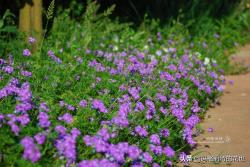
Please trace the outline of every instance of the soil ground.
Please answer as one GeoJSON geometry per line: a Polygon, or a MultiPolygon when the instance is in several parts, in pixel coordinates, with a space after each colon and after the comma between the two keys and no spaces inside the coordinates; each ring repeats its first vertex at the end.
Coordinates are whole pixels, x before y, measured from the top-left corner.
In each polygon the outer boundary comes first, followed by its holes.
{"type": "MultiPolygon", "coordinates": [[[[209,110],[204,120],[201,124],[201,127],[206,131],[194,139],[197,141],[198,145],[191,153],[193,158],[197,152],[196,157],[200,157],[202,158],[211,156],[215,157],[224,156],[219,164],[213,163],[211,157],[209,162],[209,160],[205,160],[197,159],[196,162],[191,162],[189,166],[193,167],[205,166],[203,167],[217,166],[248,167],[250,167],[250,71],[249,73],[238,75],[230,76],[226,76],[227,83],[224,95],[220,98],[220,105],[214,107],[209,110]],[[230,156],[235,156],[235,158],[229,159],[225,159],[230,156]],[[226,163],[225,161],[233,161],[230,163],[226,163]],[[232,86],[232,80],[234,83],[232,86]],[[209,128],[211,128],[209,133],[209,128]],[[231,84],[228,83],[231,81],[231,84]],[[239,162],[235,162],[238,160],[239,162]]],[[[250,68],[250,44],[249,44],[239,50],[235,56],[234,55],[233,61],[242,62],[250,68]]]]}

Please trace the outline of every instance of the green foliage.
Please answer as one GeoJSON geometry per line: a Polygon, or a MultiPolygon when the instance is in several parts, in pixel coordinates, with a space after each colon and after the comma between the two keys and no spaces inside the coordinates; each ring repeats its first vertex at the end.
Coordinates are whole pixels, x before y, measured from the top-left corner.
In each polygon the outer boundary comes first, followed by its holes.
{"type": "Polygon", "coordinates": [[[20,40],[20,34],[18,34],[18,32],[17,28],[14,23],[14,20],[15,16],[9,11],[11,10],[6,10],[4,14],[0,19],[0,57],[4,57],[7,53],[11,52],[16,49],[20,50],[18,47],[20,40]]]}

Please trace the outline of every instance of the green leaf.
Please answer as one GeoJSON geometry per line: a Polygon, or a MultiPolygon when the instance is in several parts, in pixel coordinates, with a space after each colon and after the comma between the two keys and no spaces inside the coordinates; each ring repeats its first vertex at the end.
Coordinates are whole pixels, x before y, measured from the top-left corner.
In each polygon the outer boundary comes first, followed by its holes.
{"type": "Polygon", "coordinates": [[[0,28],[2,28],[4,24],[3,20],[1,18],[0,23],[0,28]]]}

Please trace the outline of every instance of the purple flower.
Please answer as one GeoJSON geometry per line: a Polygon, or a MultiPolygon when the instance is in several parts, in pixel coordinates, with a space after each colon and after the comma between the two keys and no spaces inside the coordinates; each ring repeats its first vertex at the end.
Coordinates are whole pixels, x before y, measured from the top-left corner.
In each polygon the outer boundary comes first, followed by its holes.
{"type": "Polygon", "coordinates": [[[75,109],[75,107],[71,105],[67,105],[67,109],[70,111],[74,111],[75,109]]]}
{"type": "Polygon", "coordinates": [[[192,129],[195,125],[199,123],[200,121],[199,117],[196,115],[192,115],[185,121],[184,122],[185,126],[187,127],[187,126],[191,128],[192,129]]]}
{"type": "Polygon", "coordinates": [[[55,145],[59,153],[60,154],[64,156],[67,160],[67,164],[73,164],[71,163],[75,162],[76,158],[76,138],[78,135],[77,133],[77,136],[74,136],[70,134],[66,134],[60,138],[56,140],[55,145]]]}
{"type": "Polygon", "coordinates": [[[112,162],[107,159],[105,159],[99,160],[95,159],[93,160],[84,160],[79,163],[78,163],[77,167],[98,167],[96,166],[101,167],[119,167],[120,165],[115,162],[112,162]]]}
{"type": "Polygon", "coordinates": [[[129,123],[128,119],[126,117],[120,116],[119,115],[112,118],[112,123],[113,123],[118,126],[123,127],[128,127],[129,123]]]}
{"type": "Polygon", "coordinates": [[[170,64],[168,67],[168,69],[172,71],[176,71],[177,69],[177,68],[174,64],[170,64]]]}
{"type": "Polygon", "coordinates": [[[131,167],[144,167],[143,163],[135,161],[135,163],[134,161],[131,167]]]}
{"type": "Polygon", "coordinates": [[[71,135],[75,140],[81,133],[77,128],[73,128],[71,131],[71,135]]]}
{"type": "Polygon", "coordinates": [[[27,137],[24,137],[21,141],[22,146],[24,147],[24,151],[23,155],[24,159],[30,160],[30,161],[34,163],[38,161],[40,159],[41,155],[39,150],[34,143],[33,139],[31,137],[25,136],[27,137]]]}
{"type": "Polygon", "coordinates": [[[23,56],[26,56],[27,57],[31,55],[31,53],[29,49],[24,49],[23,52],[23,56]]]}
{"type": "Polygon", "coordinates": [[[55,131],[60,134],[63,135],[65,135],[67,131],[67,130],[64,126],[60,125],[58,125],[55,127],[55,131]]]}
{"type": "Polygon", "coordinates": [[[160,167],[160,165],[156,163],[153,163],[153,167],[160,167]]]}
{"type": "Polygon", "coordinates": [[[157,99],[158,99],[162,102],[166,102],[167,100],[166,96],[163,95],[159,93],[156,94],[157,99]]]}
{"type": "Polygon", "coordinates": [[[7,73],[9,74],[13,73],[14,69],[13,67],[8,65],[9,66],[6,66],[2,67],[2,70],[7,73]]]}
{"type": "Polygon", "coordinates": [[[172,157],[175,155],[175,151],[169,146],[167,146],[164,148],[164,152],[166,155],[167,156],[171,158],[172,157]]]}
{"type": "Polygon", "coordinates": [[[28,77],[31,77],[32,76],[32,72],[26,71],[21,71],[21,75],[28,77]]]}
{"type": "Polygon", "coordinates": [[[48,56],[52,58],[53,60],[59,64],[63,63],[62,62],[60,58],[56,57],[53,51],[49,50],[48,52],[48,56]]]}
{"type": "Polygon", "coordinates": [[[209,132],[213,132],[214,130],[215,129],[210,127],[206,130],[209,132]]]}
{"type": "Polygon", "coordinates": [[[214,36],[217,40],[218,39],[220,38],[220,35],[217,33],[215,33],[214,36]]]}
{"type": "Polygon", "coordinates": [[[169,130],[166,128],[161,130],[160,135],[164,137],[168,137],[170,134],[169,130]]]}
{"type": "Polygon", "coordinates": [[[58,120],[63,121],[64,121],[68,124],[72,123],[73,119],[72,115],[68,113],[66,113],[62,116],[58,117],[58,120]]]}
{"type": "Polygon", "coordinates": [[[130,146],[128,149],[128,156],[132,159],[134,160],[138,158],[141,152],[141,150],[136,146],[130,146]]]}
{"type": "Polygon", "coordinates": [[[183,138],[187,140],[188,144],[191,144],[189,145],[193,146],[197,143],[193,140],[192,135],[193,133],[191,128],[189,127],[185,127],[183,131],[183,138]]]}
{"type": "Polygon", "coordinates": [[[28,39],[30,44],[34,44],[36,41],[36,39],[30,36],[28,39]]]}
{"type": "Polygon", "coordinates": [[[142,157],[143,155],[143,161],[147,163],[153,162],[152,161],[153,159],[151,155],[147,152],[143,153],[142,157]]]}
{"type": "Polygon", "coordinates": [[[104,128],[100,129],[97,133],[97,135],[101,137],[104,141],[108,141],[110,138],[111,137],[108,131],[108,129],[104,128]]]}
{"type": "Polygon", "coordinates": [[[49,109],[46,103],[45,102],[41,102],[43,103],[40,103],[39,109],[41,109],[43,111],[49,112],[49,109]]]}
{"type": "Polygon", "coordinates": [[[162,80],[173,81],[175,81],[175,78],[172,76],[170,76],[172,75],[166,72],[161,72],[160,77],[162,80]]]}
{"type": "Polygon", "coordinates": [[[97,99],[94,99],[92,102],[92,106],[93,108],[98,110],[99,111],[103,113],[107,113],[108,111],[102,101],[97,99]]]}
{"type": "Polygon", "coordinates": [[[166,165],[166,167],[172,167],[173,163],[171,162],[173,161],[167,160],[166,165]]]}
{"type": "Polygon", "coordinates": [[[35,135],[34,138],[39,145],[41,145],[45,142],[46,138],[46,135],[41,133],[39,133],[35,135]]]}
{"type": "Polygon", "coordinates": [[[43,127],[41,128],[46,128],[50,126],[50,124],[51,124],[49,120],[49,115],[48,117],[47,113],[43,112],[40,112],[38,116],[39,122],[39,126],[43,127]]]}
{"type": "Polygon", "coordinates": [[[232,85],[234,85],[234,81],[233,80],[229,80],[229,84],[232,85]]]}
{"type": "Polygon", "coordinates": [[[159,111],[160,109],[161,113],[163,113],[165,115],[169,114],[168,113],[167,109],[166,109],[162,107],[160,107],[159,111]]]}
{"type": "Polygon", "coordinates": [[[142,102],[137,102],[134,110],[137,112],[138,111],[143,111],[145,107],[144,106],[142,102]]]}
{"type": "Polygon", "coordinates": [[[85,100],[81,100],[79,104],[79,106],[83,108],[87,106],[87,101],[85,100]]]}
{"type": "Polygon", "coordinates": [[[15,108],[16,112],[21,112],[26,113],[24,112],[28,111],[32,109],[32,105],[29,103],[25,102],[23,103],[17,104],[15,108]]]}
{"type": "Polygon", "coordinates": [[[157,155],[161,155],[163,150],[162,151],[162,147],[160,146],[156,146],[152,144],[150,144],[150,149],[153,153],[157,155]]]}
{"type": "Polygon", "coordinates": [[[25,113],[25,114],[18,116],[15,117],[15,120],[21,124],[23,126],[27,125],[30,121],[29,115],[25,113]]]}
{"type": "Polygon", "coordinates": [[[15,123],[16,122],[11,120],[7,122],[10,127],[11,127],[11,131],[17,136],[19,135],[20,129],[15,123]]]}
{"type": "Polygon", "coordinates": [[[59,100],[59,104],[61,107],[65,106],[65,102],[61,100],[60,102],[59,100]]]}
{"type": "Polygon", "coordinates": [[[130,95],[135,99],[133,100],[138,100],[140,98],[139,94],[140,88],[132,87],[133,88],[129,88],[128,91],[130,95]]]}
{"type": "Polygon", "coordinates": [[[160,137],[156,134],[154,134],[150,136],[150,141],[152,144],[159,145],[161,144],[160,137]]]}
{"type": "Polygon", "coordinates": [[[136,126],[135,128],[135,132],[139,135],[143,137],[146,137],[148,134],[147,130],[143,127],[141,126],[136,126]]]}
{"type": "Polygon", "coordinates": [[[124,91],[127,89],[125,85],[123,84],[119,86],[119,90],[124,91]]]}
{"type": "Polygon", "coordinates": [[[146,106],[148,107],[150,111],[155,112],[156,109],[155,108],[154,102],[148,99],[145,101],[146,106]]]}
{"type": "Polygon", "coordinates": [[[76,61],[77,60],[81,65],[83,61],[83,59],[81,57],[77,57],[76,61]]]}
{"type": "Polygon", "coordinates": [[[198,101],[196,100],[194,100],[193,105],[191,108],[192,112],[196,113],[200,111],[200,106],[199,108],[198,101]]]}

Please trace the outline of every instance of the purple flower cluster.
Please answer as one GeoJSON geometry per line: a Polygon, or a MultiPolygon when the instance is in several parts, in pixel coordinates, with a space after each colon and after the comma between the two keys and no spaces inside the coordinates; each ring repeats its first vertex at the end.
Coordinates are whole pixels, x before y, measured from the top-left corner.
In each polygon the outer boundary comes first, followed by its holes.
{"type": "Polygon", "coordinates": [[[43,103],[40,103],[39,109],[42,111],[49,112],[50,110],[46,103],[45,102],[41,102],[43,103]]]}
{"type": "Polygon", "coordinates": [[[159,145],[161,144],[160,137],[156,134],[154,134],[150,136],[150,141],[152,144],[159,145]]]}
{"type": "MultiPolygon", "coordinates": [[[[77,153],[76,150],[76,141],[77,137],[81,134],[79,130],[75,128],[74,127],[71,131],[71,133],[66,133],[65,131],[61,131],[64,133],[60,133],[59,131],[59,135],[60,137],[56,140],[55,145],[60,155],[62,155],[67,159],[67,163],[69,167],[74,161],[75,163],[77,153]]],[[[56,130],[58,131],[59,126],[57,126],[56,130]]],[[[61,126],[59,127],[63,129],[63,127],[61,126]]]]}
{"type": "Polygon", "coordinates": [[[146,108],[145,107],[142,102],[137,102],[134,110],[134,111],[138,112],[136,111],[142,111],[146,108]]]}
{"type": "Polygon", "coordinates": [[[3,66],[2,69],[2,70],[8,74],[10,74],[14,72],[14,68],[12,66],[8,65],[7,66],[3,66]]]}
{"type": "Polygon", "coordinates": [[[23,52],[23,56],[29,57],[30,55],[31,57],[31,53],[29,49],[24,49],[23,52]]]}
{"type": "Polygon", "coordinates": [[[28,39],[28,40],[30,44],[34,44],[36,41],[36,39],[35,38],[30,36],[28,39]]]}
{"type": "Polygon", "coordinates": [[[8,120],[7,123],[11,128],[12,132],[16,135],[18,135],[20,131],[20,127],[18,125],[19,122],[22,125],[20,126],[25,126],[29,123],[30,119],[28,114],[27,112],[32,109],[32,94],[30,90],[30,86],[28,82],[26,82],[20,85],[18,80],[14,78],[12,78],[8,84],[3,88],[0,91],[0,99],[4,98],[8,96],[16,96],[17,101],[20,102],[16,105],[15,110],[15,114],[8,114],[5,118],[8,120]]]}
{"type": "Polygon", "coordinates": [[[79,102],[79,106],[83,108],[87,106],[87,101],[86,100],[82,100],[79,102]]]}
{"type": "Polygon", "coordinates": [[[162,102],[166,102],[167,101],[167,97],[159,93],[157,93],[156,96],[156,98],[160,100],[162,102]]]}
{"type": "Polygon", "coordinates": [[[72,123],[73,119],[72,115],[68,113],[66,113],[62,116],[58,117],[58,120],[63,121],[64,121],[68,124],[72,123]]]}
{"type": "Polygon", "coordinates": [[[97,110],[103,113],[107,113],[109,111],[107,109],[101,100],[95,99],[92,101],[92,107],[97,110]]]}
{"type": "Polygon", "coordinates": [[[101,72],[105,71],[105,67],[100,63],[99,64],[96,60],[92,60],[94,61],[89,62],[89,65],[88,63],[89,67],[95,67],[96,71],[101,72]]]}
{"type": "Polygon", "coordinates": [[[33,138],[26,136],[28,137],[24,137],[21,141],[22,146],[24,147],[24,151],[23,155],[24,159],[30,160],[30,161],[34,163],[38,161],[41,157],[41,154],[39,150],[35,144],[33,138]]]}
{"type": "Polygon", "coordinates": [[[119,167],[120,165],[118,163],[109,161],[108,159],[102,159],[100,160],[96,159],[94,160],[84,160],[79,163],[78,163],[77,167],[98,167],[96,166],[101,167],[119,167]]]}
{"type": "Polygon", "coordinates": [[[27,71],[23,70],[22,72],[21,70],[21,75],[28,77],[31,77],[32,76],[32,72],[27,71]]]}
{"type": "Polygon", "coordinates": [[[140,126],[136,126],[135,129],[135,131],[139,136],[144,137],[148,136],[148,132],[147,131],[144,127],[140,126]]]}
{"type": "Polygon", "coordinates": [[[60,107],[65,107],[68,109],[66,110],[73,111],[75,110],[75,107],[69,104],[68,104],[61,100],[60,102],[59,100],[59,102],[60,107]]]}
{"type": "Polygon", "coordinates": [[[51,124],[51,122],[49,120],[49,115],[45,112],[40,112],[38,116],[39,124],[40,127],[44,128],[48,128],[51,124]]]}
{"type": "Polygon", "coordinates": [[[34,137],[34,138],[37,143],[37,144],[41,145],[44,144],[44,143],[46,139],[46,135],[42,133],[37,133],[34,137]]]}
{"type": "Polygon", "coordinates": [[[141,158],[146,162],[148,163],[152,161],[152,156],[151,158],[150,154],[142,152],[143,151],[136,146],[132,145],[130,145],[126,142],[121,142],[115,145],[116,144],[111,144],[107,141],[102,138],[104,137],[93,136],[93,137],[86,135],[88,136],[84,136],[84,141],[87,146],[91,146],[94,147],[97,152],[101,153],[105,153],[109,159],[110,160],[114,159],[121,164],[125,163],[126,159],[126,155],[129,159],[130,157],[133,161],[138,160],[141,158]]]}
{"type": "Polygon", "coordinates": [[[60,58],[56,57],[53,51],[49,50],[48,52],[48,56],[52,58],[53,60],[59,64],[63,63],[62,62],[60,58]]]}
{"type": "Polygon", "coordinates": [[[141,88],[132,87],[128,89],[129,94],[135,99],[133,100],[137,100],[141,97],[139,95],[140,89],[141,88]]]}

